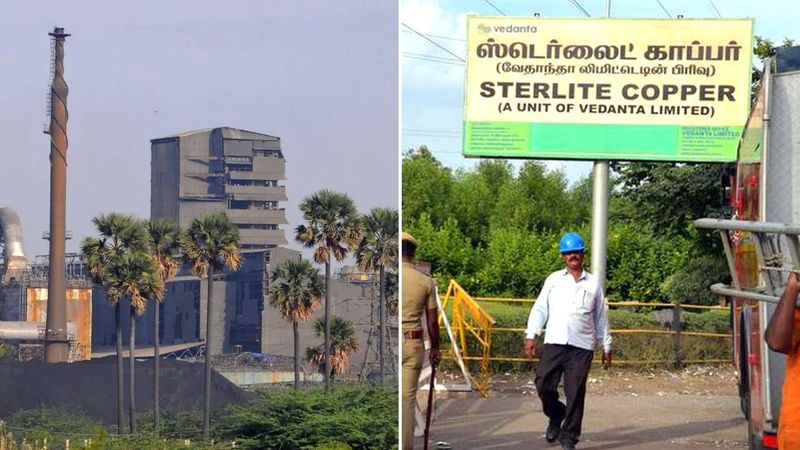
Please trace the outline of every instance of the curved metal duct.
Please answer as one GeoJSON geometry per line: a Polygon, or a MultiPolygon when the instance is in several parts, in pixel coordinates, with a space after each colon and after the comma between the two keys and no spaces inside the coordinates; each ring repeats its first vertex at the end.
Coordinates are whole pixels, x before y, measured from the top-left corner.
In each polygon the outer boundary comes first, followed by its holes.
{"type": "Polygon", "coordinates": [[[3,255],[5,263],[0,276],[0,281],[6,282],[12,277],[19,277],[22,272],[28,268],[28,261],[24,254],[22,227],[19,217],[13,209],[6,207],[0,208],[0,242],[2,242],[4,248],[3,255]]]}

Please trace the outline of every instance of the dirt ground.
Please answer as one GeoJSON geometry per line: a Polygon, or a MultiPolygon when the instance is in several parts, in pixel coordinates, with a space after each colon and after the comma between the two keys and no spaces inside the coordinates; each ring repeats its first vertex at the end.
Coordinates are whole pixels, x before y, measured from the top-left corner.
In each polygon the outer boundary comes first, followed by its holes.
{"type": "MultiPolygon", "coordinates": [[[[580,449],[746,449],[747,431],[740,409],[736,383],[737,375],[731,366],[694,366],[680,370],[616,368],[607,371],[597,368],[590,372],[580,449]]],[[[503,374],[493,378],[491,393],[486,400],[473,393],[437,393],[436,418],[431,430],[431,449],[439,441],[449,442],[454,449],[524,448],[531,449],[553,449],[561,447],[545,442],[543,437],[547,422],[534,388],[532,374],[503,374]]],[[[422,440],[418,438],[416,447],[422,448],[422,440]]]]}
{"type": "MultiPolygon", "coordinates": [[[[737,385],[738,375],[732,365],[719,365],[715,366],[691,366],[680,370],[648,369],[625,367],[613,367],[607,371],[595,366],[590,372],[587,388],[587,395],[615,395],[619,394],[642,395],[692,394],[697,395],[737,395],[737,385]]],[[[534,392],[533,372],[524,374],[510,374],[494,375],[492,379],[491,390],[498,393],[521,393],[534,392]]],[[[452,374],[447,378],[456,379],[452,374]]]]}

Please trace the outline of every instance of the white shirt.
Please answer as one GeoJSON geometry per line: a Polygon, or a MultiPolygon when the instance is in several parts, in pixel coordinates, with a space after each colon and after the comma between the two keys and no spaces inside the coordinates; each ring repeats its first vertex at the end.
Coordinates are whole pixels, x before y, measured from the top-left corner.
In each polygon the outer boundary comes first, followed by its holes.
{"type": "Polygon", "coordinates": [[[548,275],[529,315],[525,338],[532,339],[539,335],[546,326],[544,343],[549,344],[566,344],[593,351],[598,340],[602,344],[605,352],[611,351],[612,339],[609,328],[608,317],[602,288],[598,283],[596,277],[584,270],[577,282],[569,270],[564,269],[548,275]]]}

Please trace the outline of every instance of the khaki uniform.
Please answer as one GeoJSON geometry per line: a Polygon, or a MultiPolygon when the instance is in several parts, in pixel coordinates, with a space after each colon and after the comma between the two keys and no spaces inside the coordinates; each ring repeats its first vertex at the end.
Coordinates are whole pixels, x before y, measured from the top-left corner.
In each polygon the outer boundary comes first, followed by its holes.
{"type": "Polygon", "coordinates": [[[403,403],[402,422],[403,450],[413,449],[415,414],[415,405],[418,381],[423,364],[424,354],[424,348],[423,339],[410,339],[405,336],[407,332],[422,332],[423,320],[426,309],[436,309],[436,286],[433,280],[418,270],[413,264],[404,262],[402,266],[402,330],[404,335],[402,353],[402,399],[403,403]]]}

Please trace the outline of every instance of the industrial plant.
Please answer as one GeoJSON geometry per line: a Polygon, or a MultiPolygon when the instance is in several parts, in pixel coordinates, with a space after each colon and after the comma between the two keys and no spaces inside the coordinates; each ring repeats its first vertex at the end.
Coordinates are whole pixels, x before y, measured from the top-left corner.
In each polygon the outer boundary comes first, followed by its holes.
{"type": "MultiPolygon", "coordinates": [[[[159,326],[161,357],[203,359],[207,354],[221,361],[268,361],[271,373],[258,375],[235,373],[225,374],[239,384],[257,384],[289,380],[293,351],[292,326],[275,309],[264,305],[272,268],[289,259],[302,259],[301,252],[287,248],[286,189],[286,161],[279,137],[228,127],[217,127],[151,139],[150,219],[167,218],[184,228],[203,214],[222,212],[238,227],[243,264],[239,270],[216,274],[213,279],[214,298],[221,302],[212,312],[210,348],[205,347],[207,280],[195,277],[187,267],[166,283],[163,302],[151,302],[136,326],[137,357],[153,357],[154,327],[159,326]],[[153,307],[159,307],[159,323],[155,324],[153,307]],[[236,355],[256,355],[247,359],[236,355]]],[[[43,360],[49,362],[74,362],[113,354],[116,343],[115,318],[103,287],[92,283],[83,254],[65,252],[66,241],[72,237],[66,229],[67,127],[67,85],[64,79],[63,57],[66,34],[62,28],[55,28],[51,35],[50,91],[48,95],[48,122],[43,130],[50,138],[51,185],[50,194],[50,230],[42,236],[49,241],[49,253],[28,258],[24,252],[23,222],[11,205],[0,207],[0,344],[6,357],[22,360],[43,360]]],[[[350,265],[337,270],[330,283],[331,313],[353,323],[360,350],[351,359],[349,377],[367,378],[378,364],[379,285],[376,273],[365,273],[350,265]]],[[[320,345],[310,325],[300,329],[301,347],[311,347],[320,345]]],[[[387,359],[390,373],[396,373],[396,346],[389,341],[387,359]]],[[[318,368],[304,363],[305,380],[320,380],[318,368]]],[[[390,314],[388,340],[397,332],[397,314],[390,314]]],[[[123,314],[122,327],[128,329],[130,318],[123,314]]],[[[128,309],[128,299],[122,298],[122,309],[128,309]]]]}
{"type": "MultiPolygon", "coordinates": [[[[215,298],[224,300],[213,311],[211,349],[204,348],[207,281],[194,277],[186,267],[165,285],[165,301],[151,304],[136,324],[137,357],[153,356],[154,305],[159,308],[162,352],[176,357],[208,353],[215,356],[250,353],[284,362],[275,367],[289,368],[293,349],[291,323],[284,320],[276,309],[264,305],[270,270],[286,260],[302,258],[301,252],[287,248],[285,202],[287,201],[285,181],[286,160],[278,137],[226,127],[183,133],[151,140],[151,218],[169,218],[184,228],[196,217],[212,212],[224,212],[239,229],[243,263],[240,269],[215,276],[213,286],[215,298]]],[[[12,208],[0,208],[0,244],[4,248],[0,265],[0,339],[14,343],[14,358],[36,359],[42,356],[50,263],[48,256],[36,256],[31,263],[25,255],[21,220],[12,208]]],[[[70,361],[113,354],[116,341],[114,310],[107,305],[104,289],[91,283],[81,254],[66,254],[64,258],[70,361]]],[[[377,274],[364,272],[351,265],[337,270],[330,284],[331,313],[353,322],[361,345],[358,353],[352,355],[350,377],[366,378],[377,365],[378,305],[379,290],[377,274]]],[[[301,329],[301,345],[305,347],[319,345],[311,326],[301,329]]],[[[389,321],[389,337],[396,335],[397,320],[395,314],[389,321]]],[[[306,365],[306,379],[316,379],[317,368],[306,365]]],[[[390,350],[388,370],[396,373],[394,352],[390,350]]],[[[271,374],[269,380],[284,381],[280,375],[271,374]]],[[[127,330],[129,318],[124,315],[122,325],[127,330]]],[[[250,375],[253,383],[266,380],[250,375]]],[[[285,381],[289,380],[291,375],[286,368],[285,381]]],[[[123,299],[122,308],[128,308],[127,300],[123,299]]]]}

